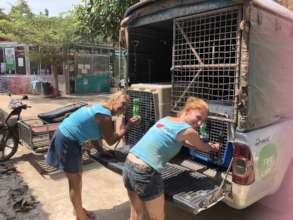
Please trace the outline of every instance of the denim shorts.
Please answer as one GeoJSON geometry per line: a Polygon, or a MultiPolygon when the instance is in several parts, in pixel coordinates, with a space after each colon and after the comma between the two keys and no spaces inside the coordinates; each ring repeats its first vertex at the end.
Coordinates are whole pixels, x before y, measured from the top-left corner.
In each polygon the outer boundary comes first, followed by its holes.
{"type": "Polygon", "coordinates": [[[127,159],[124,165],[123,174],[123,178],[124,184],[127,190],[136,193],[142,201],[149,201],[158,197],[164,192],[164,185],[163,180],[160,173],[157,172],[157,171],[150,167],[150,169],[144,170],[140,168],[135,164],[127,159]]]}
{"type": "Polygon", "coordinates": [[[72,173],[76,173],[81,171],[81,156],[82,158],[81,146],[78,141],[72,140],[63,135],[59,129],[57,129],[54,134],[51,143],[49,147],[48,153],[46,157],[46,163],[49,165],[65,172],[72,173]]]}

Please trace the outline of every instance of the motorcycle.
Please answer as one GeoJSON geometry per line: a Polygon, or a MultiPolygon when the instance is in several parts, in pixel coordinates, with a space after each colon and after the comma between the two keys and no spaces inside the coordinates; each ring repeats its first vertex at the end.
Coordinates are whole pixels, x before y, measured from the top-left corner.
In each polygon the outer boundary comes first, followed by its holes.
{"type": "MultiPolygon", "coordinates": [[[[27,96],[25,96],[20,100],[11,100],[9,104],[9,108],[12,109],[11,111],[3,121],[4,122],[0,122],[0,161],[2,162],[7,160],[11,158],[17,151],[19,143],[18,125],[17,124],[21,117],[21,112],[26,109],[32,107],[22,103],[22,100],[27,99],[27,96]]],[[[5,113],[2,114],[5,115],[5,113]]]]}
{"type": "Polygon", "coordinates": [[[22,120],[21,115],[22,111],[32,107],[23,103],[23,100],[27,100],[29,98],[27,96],[23,96],[22,99],[11,100],[9,104],[11,111],[8,115],[4,112],[2,112],[2,123],[0,119],[0,163],[9,160],[17,151],[20,144],[25,146],[29,148],[31,152],[37,155],[45,155],[47,151],[50,141],[54,132],[58,127],[59,123],[61,122],[73,112],[88,104],[82,102],[65,106],[54,110],[49,112],[39,114],[37,118],[34,119],[22,120]]]}

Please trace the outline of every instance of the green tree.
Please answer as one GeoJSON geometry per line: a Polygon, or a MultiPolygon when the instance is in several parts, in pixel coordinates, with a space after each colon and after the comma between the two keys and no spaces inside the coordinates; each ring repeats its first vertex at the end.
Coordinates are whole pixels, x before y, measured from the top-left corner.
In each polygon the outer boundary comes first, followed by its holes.
{"type": "Polygon", "coordinates": [[[109,42],[118,42],[119,34],[120,23],[127,8],[137,2],[139,0],[82,0],[81,4],[75,9],[75,15],[77,18],[79,23],[78,27],[80,33],[85,33],[89,41],[96,42],[102,39],[109,42]]]}
{"type": "Polygon", "coordinates": [[[2,8],[0,8],[0,20],[5,19],[9,18],[8,17],[4,12],[2,8]]]}
{"type": "Polygon", "coordinates": [[[12,6],[11,10],[9,14],[9,17],[13,19],[16,19],[20,17],[29,17],[33,16],[33,14],[29,6],[25,0],[18,0],[16,4],[17,5],[12,6]]]}
{"type": "Polygon", "coordinates": [[[32,13],[29,7],[24,0],[20,0],[15,6],[13,6],[7,20],[0,20],[0,36],[14,41],[28,44],[33,46],[35,49],[30,52],[30,56],[31,60],[39,63],[51,65],[51,69],[54,79],[55,95],[58,95],[58,74],[57,67],[70,58],[70,56],[68,48],[75,42],[79,40],[79,38],[76,34],[76,22],[73,16],[69,15],[65,15],[57,17],[49,17],[44,14],[37,15],[32,13]]]}

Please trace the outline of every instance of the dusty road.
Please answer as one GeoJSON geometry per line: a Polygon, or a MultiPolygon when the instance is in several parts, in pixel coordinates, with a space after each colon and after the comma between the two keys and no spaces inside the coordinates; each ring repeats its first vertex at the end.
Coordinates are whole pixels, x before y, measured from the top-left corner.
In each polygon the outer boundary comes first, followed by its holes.
{"type": "MultiPolygon", "coordinates": [[[[36,166],[36,159],[25,147],[21,147],[12,160],[15,165],[20,172],[20,175],[28,186],[32,194],[39,202],[38,209],[22,215],[17,216],[13,219],[26,220],[24,219],[37,220],[68,220],[75,219],[73,215],[71,205],[68,196],[68,192],[66,179],[62,173],[57,173],[49,175],[41,175],[36,166]]],[[[96,219],[103,220],[126,220],[129,216],[129,206],[126,193],[123,187],[122,180],[120,176],[108,170],[99,164],[94,162],[84,166],[83,181],[83,196],[84,206],[90,210],[94,211],[96,215],[96,219]]],[[[260,204],[257,204],[245,210],[239,211],[230,208],[223,204],[219,204],[212,208],[196,216],[185,212],[171,204],[167,203],[166,213],[167,215],[166,220],[236,220],[244,220],[248,219],[267,220],[281,219],[286,220],[293,219],[287,214],[282,214],[266,207],[260,204]]],[[[37,113],[44,112],[54,109],[63,105],[78,101],[84,101],[93,103],[108,96],[92,96],[70,97],[55,99],[44,98],[37,96],[31,96],[27,103],[33,107],[24,112],[23,117],[28,118],[32,118],[36,117],[37,113]]],[[[7,107],[10,97],[0,94],[0,108],[4,109],[8,111],[7,107]]],[[[0,215],[0,220],[8,218],[0,215]]]]}

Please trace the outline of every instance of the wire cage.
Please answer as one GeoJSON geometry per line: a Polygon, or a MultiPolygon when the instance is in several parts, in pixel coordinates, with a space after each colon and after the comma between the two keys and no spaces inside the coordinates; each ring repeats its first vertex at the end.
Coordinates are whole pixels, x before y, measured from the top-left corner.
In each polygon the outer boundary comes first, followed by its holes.
{"type": "Polygon", "coordinates": [[[139,112],[141,119],[140,125],[136,125],[130,128],[126,135],[126,143],[131,146],[137,143],[142,136],[146,133],[149,128],[154,125],[156,121],[165,116],[169,114],[170,108],[171,85],[150,84],[133,84],[128,91],[130,97],[130,101],[129,106],[126,113],[126,119],[132,118],[133,99],[138,97],[140,104],[139,112]]]}
{"type": "Polygon", "coordinates": [[[141,117],[141,121],[139,125],[136,125],[130,128],[129,132],[127,132],[126,137],[126,143],[130,145],[133,145],[137,143],[137,142],[154,123],[155,125],[156,119],[157,121],[156,112],[156,105],[155,107],[156,101],[156,97],[152,93],[141,91],[128,91],[129,97],[130,95],[130,100],[129,107],[126,114],[126,119],[130,118],[132,117],[132,113],[133,99],[135,98],[139,98],[140,100],[140,110],[139,112],[141,117]]]}
{"type": "Polygon", "coordinates": [[[228,167],[230,161],[232,156],[232,150],[231,145],[228,144],[228,140],[230,140],[232,135],[233,125],[234,124],[230,122],[217,119],[212,119],[208,118],[206,122],[206,131],[208,135],[208,141],[211,142],[217,142],[221,144],[222,145],[219,151],[211,151],[208,153],[203,152],[195,149],[190,149],[189,151],[192,158],[197,159],[203,160],[207,162],[219,165],[224,167],[228,167]]]}
{"type": "Polygon", "coordinates": [[[43,124],[42,120],[36,119],[29,119],[25,120],[18,121],[18,125],[19,137],[23,144],[25,144],[29,147],[34,151],[40,151],[47,150],[54,132],[58,127],[58,123],[47,124],[43,124]]]}
{"type": "Polygon", "coordinates": [[[172,95],[173,107],[172,111],[177,112],[182,108],[188,96],[194,96],[199,97],[207,101],[216,101],[226,105],[236,105],[236,89],[238,88],[239,74],[240,38],[241,36],[239,28],[241,16],[241,8],[237,7],[233,7],[196,15],[175,19],[173,24],[174,28],[173,42],[172,73],[172,80],[173,90],[172,95]]]}
{"type": "MultiPolygon", "coordinates": [[[[212,104],[216,104],[220,106],[229,106],[236,111],[236,106],[237,102],[236,92],[239,86],[240,49],[241,41],[240,23],[242,18],[242,12],[241,7],[231,7],[227,8],[175,19],[173,23],[173,43],[172,66],[172,84],[173,88],[172,93],[172,112],[178,112],[183,106],[188,96],[195,96],[203,99],[212,104]]],[[[222,145],[221,149],[217,152],[206,153],[191,149],[190,154],[194,159],[198,159],[225,167],[231,159],[232,148],[227,142],[231,139],[233,134],[231,132],[235,122],[236,112],[228,115],[222,114],[214,114],[217,112],[210,112],[206,129],[210,142],[220,142],[222,145]]]]}

